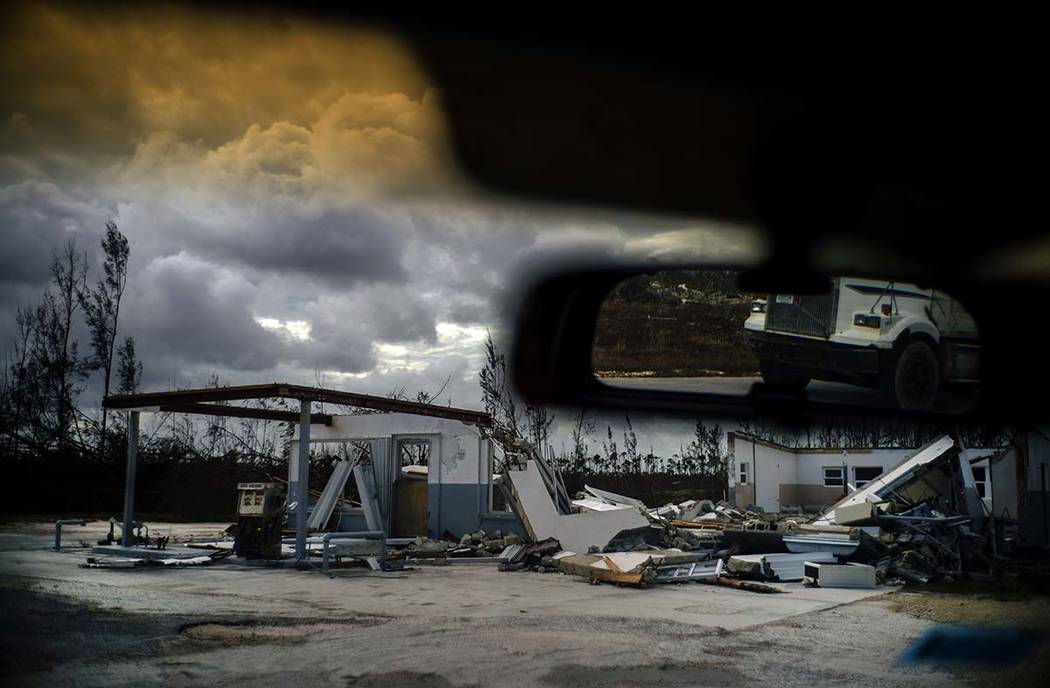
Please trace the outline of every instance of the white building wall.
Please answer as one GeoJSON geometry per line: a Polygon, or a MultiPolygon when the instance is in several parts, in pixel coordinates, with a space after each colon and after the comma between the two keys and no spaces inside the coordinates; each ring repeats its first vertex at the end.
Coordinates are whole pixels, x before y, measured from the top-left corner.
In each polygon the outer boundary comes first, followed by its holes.
{"type": "MultiPolygon", "coordinates": [[[[474,427],[454,420],[401,413],[386,413],[382,414],[335,415],[331,426],[311,426],[311,442],[390,438],[394,448],[398,440],[416,438],[431,440],[431,468],[427,482],[449,484],[478,484],[484,478],[488,462],[488,444],[474,427]]],[[[298,428],[296,428],[295,445],[298,439],[298,428]]]]}
{"type": "Polygon", "coordinates": [[[869,450],[824,451],[801,451],[796,454],[798,468],[797,475],[799,484],[823,485],[824,478],[823,467],[838,467],[845,464],[847,468],[847,482],[853,484],[855,480],[854,467],[877,467],[884,471],[915,453],[915,449],[875,449],[869,450]]]}
{"type": "MultiPolygon", "coordinates": [[[[386,497],[380,496],[380,503],[394,503],[394,480],[398,470],[398,441],[421,438],[430,442],[427,507],[428,535],[437,537],[447,530],[458,536],[478,529],[484,517],[489,516],[492,484],[491,443],[482,437],[480,431],[474,426],[454,420],[410,414],[384,413],[334,416],[332,426],[311,426],[311,442],[366,440],[384,440],[390,451],[388,464],[393,472],[389,479],[380,483],[386,497]]],[[[517,528],[515,521],[498,526],[504,530],[517,528]]],[[[298,443],[293,441],[293,457],[298,443]]]]}
{"type": "MultiPolygon", "coordinates": [[[[855,485],[855,467],[878,467],[883,473],[913,455],[918,449],[904,448],[854,449],[844,450],[795,450],[753,440],[746,435],[734,434],[731,483],[734,487],[738,481],[741,463],[749,463],[749,476],[754,492],[753,504],[768,512],[778,512],[791,504],[782,504],[780,498],[780,485],[824,485],[824,468],[846,466],[846,482],[855,485]]],[[[996,450],[980,449],[966,449],[965,456],[969,459],[993,455],[996,450]]],[[[991,506],[990,472],[987,479],[985,503],[991,506]]],[[[987,460],[973,465],[987,467],[987,460]]],[[[742,494],[738,488],[736,494],[742,494]]]]}

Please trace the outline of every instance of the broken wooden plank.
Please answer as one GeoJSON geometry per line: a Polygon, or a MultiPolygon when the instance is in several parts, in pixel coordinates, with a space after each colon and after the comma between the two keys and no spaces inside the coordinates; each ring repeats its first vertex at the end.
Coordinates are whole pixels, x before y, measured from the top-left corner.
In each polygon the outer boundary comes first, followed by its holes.
{"type": "Polygon", "coordinates": [[[739,580],[722,576],[724,577],[699,579],[697,582],[705,584],[736,588],[753,592],[764,593],[768,594],[786,592],[775,587],[756,582],[739,580]]]}
{"type": "Polygon", "coordinates": [[[604,582],[609,583],[613,583],[622,585],[643,586],[647,584],[646,578],[644,572],[630,573],[617,573],[611,570],[591,569],[590,574],[590,579],[592,583],[604,582]]]}
{"type": "Polygon", "coordinates": [[[710,520],[704,521],[684,521],[676,519],[671,521],[671,525],[679,528],[703,530],[723,530],[729,528],[740,528],[741,525],[728,522],[710,520]]]}

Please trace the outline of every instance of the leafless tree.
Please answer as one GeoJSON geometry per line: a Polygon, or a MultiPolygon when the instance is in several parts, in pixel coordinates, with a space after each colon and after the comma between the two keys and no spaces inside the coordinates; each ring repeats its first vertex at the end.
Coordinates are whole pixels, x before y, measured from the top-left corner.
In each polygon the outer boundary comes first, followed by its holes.
{"type": "Polygon", "coordinates": [[[116,391],[120,394],[133,394],[137,392],[141,382],[143,371],[143,364],[137,357],[133,337],[125,337],[123,343],[117,350],[118,359],[117,372],[118,387],[116,391]]]}
{"type": "MultiPolygon", "coordinates": [[[[89,329],[93,354],[88,363],[94,369],[102,371],[103,397],[109,396],[116,345],[121,301],[127,284],[127,268],[130,249],[129,242],[113,221],[107,221],[106,232],[101,244],[105,257],[102,265],[103,276],[92,290],[81,289],[78,294],[79,304],[83,308],[85,320],[89,329]]],[[[99,457],[104,457],[107,432],[108,409],[103,405],[101,411],[101,421],[98,444],[99,457]]]]}
{"type": "Polygon", "coordinates": [[[629,417],[625,415],[624,441],[622,455],[625,470],[636,474],[641,473],[641,457],[638,452],[637,447],[638,441],[629,417]]]}
{"type": "Polygon", "coordinates": [[[73,337],[74,317],[80,306],[79,295],[86,286],[86,261],[77,251],[74,240],[69,240],[60,252],[53,252],[50,270],[51,286],[44,294],[36,311],[33,344],[33,360],[46,403],[49,420],[49,431],[60,454],[66,451],[70,443],[70,434],[77,424],[75,400],[80,391],[79,384],[86,378],[87,368],[79,356],[78,343],[73,337]]]}
{"type": "Polygon", "coordinates": [[[575,471],[585,471],[588,459],[588,438],[596,431],[594,415],[586,408],[580,406],[575,415],[571,435],[572,446],[571,469],[575,471]]]}
{"type": "Polygon", "coordinates": [[[479,374],[479,380],[482,392],[482,398],[485,409],[493,418],[493,422],[500,431],[514,437],[523,437],[520,431],[522,416],[507,379],[506,360],[505,356],[495,345],[490,334],[485,341],[485,364],[479,374]]]}
{"type": "Polygon", "coordinates": [[[33,353],[37,314],[35,309],[19,306],[16,311],[16,335],[7,354],[0,393],[0,428],[5,439],[5,451],[10,452],[26,446],[33,435],[34,420],[42,417],[40,386],[33,353]]]}
{"type": "Polygon", "coordinates": [[[545,405],[530,402],[525,404],[524,411],[524,423],[529,440],[542,451],[547,444],[550,434],[551,427],[556,417],[554,412],[549,410],[545,405]]]}
{"type": "Polygon", "coordinates": [[[598,468],[602,471],[613,473],[618,471],[620,467],[620,456],[616,442],[613,436],[611,425],[607,425],[607,440],[602,440],[602,446],[603,454],[601,464],[598,468]]]}

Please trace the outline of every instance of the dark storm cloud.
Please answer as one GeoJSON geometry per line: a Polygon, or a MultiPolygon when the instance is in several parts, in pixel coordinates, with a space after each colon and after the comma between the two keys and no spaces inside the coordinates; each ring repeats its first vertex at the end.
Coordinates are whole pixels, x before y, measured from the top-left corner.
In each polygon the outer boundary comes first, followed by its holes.
{"type": "Polygon", "coordinates": [[[59,250],[67,240],[73,240],[91,268],[95,266],[105,220],[113,212],[85,194],[62,188],[51,182],[30,179],[0,187],[0,351],[4,350],[15,336],[17,308],[34,308],[49,282],[49,268],[53,252],[59,250]]]}
{"type": "Polygon", "coordinates": [[[12,290],[24,287],[37,288],[47,280],[52,252],[68,239],[78,240],[83,251],[87,251],[93,259],[95,246],[87,247],[88,243],[94,244],[101,237],[105,221],[112,213],[92,199],[65,191],[53,183],[34,180],[25,180],[19,183],[0,188],[0,220],[2,231],[0,243],[0,300],[12,290]]]}
{"type": "Polygon", "coordinates": [[[493,319],[492,304],[489,299],[472,298],[468,295],[458,294],[448,306],[445,315],[448,321],[456,324],[467,325],[489,325],[493,319]]]}
{"type": "Polygon", "coordinates": [[[413,284],[408,288],[394,289],[383,287],[371,288],[365,298],[368,304],[365,309],[367,319],[373,323],[375,336],[379,340],[398,343],[420,342],[427,344],[434,344],[436,340],[436,330],[435,305],[425,302],[413,288],[417,284],[413,284]]]}
{"type": "Polygon", "coordinates": [[[307,369],[317,369],[348,373],[356,373],[369,370],[377,364],[375,342],[392,342],[433,344],[436,340],[434,311],[411,289],[383,286],[371,286],[349,290],[344,293],[328,293],[296,312],[310,324],[310,339],[292,347],[300,364],[307,369]]]}
{"type": "Polygon", "coordinates": [[[359,335],[336,337],[324,337],[312,342],[301,350],[302,357],[295,360],[303,370],[316,371],[333,371],[339,373],[357,373],[369,371],[376,365],[376,359],[371,341],[359,335]]]}
{"type": "Polygon", "coordinates": [[[143,356],[161,356],[189,363],[201,363],[222,366],[237,370],[262,370],[275,367],[285,353],[286,346],[279,336],[256,323],[247,307],[259,297],[257,288],[232,271],[184,254],[155,259],[139,274],[134,296],[128,300],[127,331],[134,333],[143,356]]]}
{"type": "Polygon", "coordinates": [[[193,238],[196,250],[227,263],[238,263],[255,269],[297,274],[307,280],[324,282],[328,287],[342,289],[361,282],[401,283],[405,277],[400,258],[404,233],[397,230],[398,218],[364,207],[337,212],[325,212],[318,217],[284,216],[257,214],[252,226],[240,225],[208,232],[193,238]]]}

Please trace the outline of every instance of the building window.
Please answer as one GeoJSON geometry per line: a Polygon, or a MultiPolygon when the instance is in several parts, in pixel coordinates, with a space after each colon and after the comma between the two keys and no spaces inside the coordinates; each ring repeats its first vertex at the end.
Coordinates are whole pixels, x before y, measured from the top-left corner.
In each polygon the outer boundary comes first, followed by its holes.
{"type": "Polygon", "coordinates": [[[987,468],[982,466],[980,467],[972,467],[972,471],[975,483],[976,490],[978,494],[982,499],[986,498],[987,490],[987,468]]]}
{"type": "Polygon", "coordinates": [[[854,487],[861,488],[876,478],[883,473],[882,467],[854,467],[854,487]]]}
{"type": "Polygon", "coordinates": [[[398,452],[401,467],[410,466],[428,466],[430,454],[430,441],[423,439],[406,439],[398,441],[398,452]]]}
{"type": "Polygon", "coordinates": [[[824,486],[833,487],[841,487],[843,484],[843,467],[824,467],[823,472],[824,486]]]}
{"type": "Polygon", "coordinates": [[[745,462],[739,463],[739,477],[738,484],[742,485],[746,485],[750,482],[749,477],[749,472],[750,470],[749,463],[745,462]]]}

